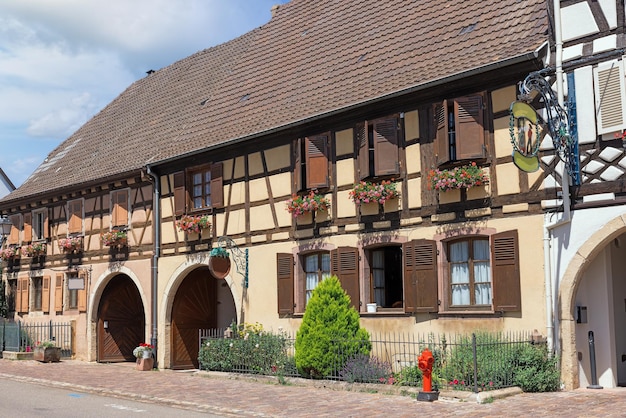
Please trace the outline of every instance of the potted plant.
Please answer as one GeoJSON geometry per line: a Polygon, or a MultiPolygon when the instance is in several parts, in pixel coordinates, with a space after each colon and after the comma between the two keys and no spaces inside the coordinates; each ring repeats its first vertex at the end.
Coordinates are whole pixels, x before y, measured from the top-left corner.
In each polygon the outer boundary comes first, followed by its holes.
{"type": "Polygon", "coordinates": [[[69,237],[60,239],[58,243],[59,249],[65,253],[72,253],[79,252],[82,248],[83,240],[82,236],[75,236],[73,237],[69,237]]]}
{"type": "Polygon", "coordinates": [[[357,184],[355,184],[353,188],[349,193],[350,198],[357,204],[368,203],[375,203],[382,205],[387,201],[398,196],[397,187],[397,183],[392,180],[390,181],[382,181],[379,183],[375,183],[362,181],[357,184]]]}
{"type": "Polygon", "coordinates": [[[437,169],[429,171],[428,178],[429,184],[432,189],[443,192],[450,190],[463,188],[468,189],[476,186],[480,186],[488,182],[488,176],[484,173],[482,168],[478,166],[473,161],[471,164],[443,170],[437,169]]]}
{"type": "Polygon", "coordinates": [[[114,230],[106,232],[101,234],[101,240],[104,245],[111,247],[118,246],[118,247],[127,245],[127,235],[126,231],[120,230],[114,230]]]}
{"type": "Polygon", "coordinates": [[[142,371],[152,370],[154,364],[153,351],[153,345],[146,343],[141,343],[133,350],[133,354],[136,358],[136,369],[142,371]]]}
{"type": "Polygon", "coordinates": [[[27,257],[36,257],[40,256],[45,255],[47,250],[46,243],[40,242],[42,243],[34,243],[22,246],[21,249],[22,254],[27,257]]]}
{"type": "Polygon", "coordinates": [[[211,273],[215,278],[220,279],[224,279],[229,273],[231,264],[230,260],[230,256],[229,252],[222,247],[216,247],[211,250],[209,260],[208,266],[211,273]]]}
{"type": "Polygon", "coordinates": [[[211,224],[210,219],[208,215],[200,216],[183,215],[180,219],[176,220],[176,225],[180,231],[187,232],[192,232],[199,233],[203,229],[209,228],[211,224]]]}
{"type": "Polygon", "coordinates": [[[15,259],[19,259],[20,257],[20,248],[15,246],[10,246],[6,248],[1,250],[0,251],[0,258],[5,261],[9,261],[15,259]]]}
{"type": "Polygon", "coordinates": [[[330,203],[329,199],[320,194],[318,194],[316,190],[311,190],[309,194],[301,196],[293,195],[286,203],[286,210],[295,217],[297,217],[306,213],[311,213],[320,210],[328,210],[330,203]]]}
{"type": "Polygon", "coordinates": [[[33,353],[33,359],[42,362],[60,362],[60,352],[61,348],[57,346],[54,341],[44,341],[36,343],[33,353]]]}

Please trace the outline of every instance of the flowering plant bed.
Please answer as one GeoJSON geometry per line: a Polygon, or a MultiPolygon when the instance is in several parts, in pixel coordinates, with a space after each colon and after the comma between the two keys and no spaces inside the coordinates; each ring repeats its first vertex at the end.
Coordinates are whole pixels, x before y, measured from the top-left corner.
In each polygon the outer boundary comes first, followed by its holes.
{"type": "Polygon", "coordinates": [[[138,347],[136,347],[133,351],[133,355],[137,358],[147,358],[151,356],[152,355],[153,345],[152,345],[148,343],[140,343],[138,347]]]}
{"type": "Polygon", "coordinates": [[[83,242],[83,238],[80,236],[73,237],[69,237],[60,239],[58,243],[60,250],[64,252],[69,253],[80,251],[82,248],[83,242]]]}
{"type": "Polygon", "coordinates": [[[18,258],[20,258],[20,247],[11,246],[4,249],[0,250],[0,257],[1,259],[6,261],[18,258]]]}
{"type": "Polygon", "coordinates": [[[381,205],[393,198],[398,196],[397,187],[397,183],[392,180],[390,181],[383,181],[379,183],[375,183],[363,181],[354,185],[354,188],[349,193],[350,198],[356,203],[360,204],[363,203],[377,203],[381,205]]]}
{"type": "Polygon", "coordinates": [[[109,247],[116,246],[125,246],[127,243],[127,235],[126,231],[116,230],[105,232],[101,234],[101,240],[104,245],[109,247]]]}
{"type": "Polygon", "coordinates": [[[438,170],[440,169],[430,170],[428,177],[430,187],[435,190],[444,192],[448,190],[465,188],[468,189],[475,186],[480,186],[488,182],[488,177],[483,171],[481,167],[477,166],[474,161],[470,164],[449,169],[438,170]]]}
{"type": "Polygon", "coordinates": [[[33,353],[33,359],[42,362],[60,362],[60,347],[58,347],[54,341],[44,341],[40,342],[38,341],[35,346],[33,353]]]}
{"type": "Polygon", "coordinates": [[[24,256],[31,257],[35,257],[43,255],[47,254],[46,253],[47,248],[45,243],[35,243],[31,244],[25,245],[21,247],[21,251],[24,256]]]}
{"type": "Polygon", "coordinates": [[[180,219],[176,220],[176,225],[180,231],[187,232],[192,232],[199,233],[203,229],[209,228],[211,224],[209,219],[210,219],[208,215],[202,216],[197,216],[183,215],[180,219]]]}
{"type": "Polygon", "coordinates": [[[308,195],[299,196],[294,194],[286,203],[286,210],[295,217],[297,217],[306,213],[310,213],[319,210],[326,210],[330,207],[330,203],[329,199],[318,193],[314,190],[311,190],[308,195]]]}

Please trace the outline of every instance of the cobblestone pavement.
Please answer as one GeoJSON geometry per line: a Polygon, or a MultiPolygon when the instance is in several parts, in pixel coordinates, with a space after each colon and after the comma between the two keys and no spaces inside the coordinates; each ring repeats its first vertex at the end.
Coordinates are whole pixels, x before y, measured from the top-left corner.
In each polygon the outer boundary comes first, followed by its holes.
{"type": "Polygon", "coordinates": [[[408,395],[384,393],[385,385],[375,385],[381,389],[377,393],[369,386],[360,391],[341,385],[316,381],[314,385],[296,379],[284,386],[271,379],[236,378],[230,375],[203,372],[163,370],[142,372],[135,370],[134,363],[102,364],[70,360],[57,363],[41,363],[30,360],[16,360],[0,359],[0,378],[17,380],[64,388],[74,391],[101,394],[122,398],[161,403],[227,416],[296,417],[378,417],[382,416],[405,417],[428,416],[505,417],[626,417],[626,388],[594,390],[583,389],[554,393],[532,394],[519,394],[481,404],[472,401],[455,399],[444,393],[442,399],[434,402],[418,402],[408,395]]]}

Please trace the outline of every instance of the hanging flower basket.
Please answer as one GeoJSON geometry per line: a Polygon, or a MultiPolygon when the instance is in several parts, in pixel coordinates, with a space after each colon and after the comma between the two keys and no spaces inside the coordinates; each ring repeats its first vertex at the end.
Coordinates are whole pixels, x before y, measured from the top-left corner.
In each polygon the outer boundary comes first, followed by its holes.
{"type": "Polygon", "coordinates": [[[470,163],[472,164],[457,167],[450,169],[438,170],[430,170],[428,177],[430,187],[435,190],[443,192],[454,189],[468,189],[472,187],[484,185],[489,179],[481,167],[477,166],[475,162],[470,163]]]}
{"type": "Polygon", "coordinates": [[[58,243],[60,250],[65,253],[73,253],[78,252],[82,250],[83,242],[83,236],[76,236],[74,237],[69,237],[60,239],[58,243]]]}
{"type": "Polygon", "coordinates": [[[363,181],[354,185],[354,188],[348,193],[353,202],[358,204],[367,203],[376,203],[382,205],[387,201],[398,196],[397,187],[397,183],[392,180],[390,181],[383,181],[379,183],[375,183],[363,181]]]}
{"type": "Polygon", "coordinates": [[[8,261],[20,258],[20,254],[21,252],[19,247],[15,246],[11,246],[4,249],[0,250],[0,258],[5,261],[8,261]]]}
{"type": "Polygon", "coordinates": [[[228,275],[231,266],[230,255],[223,247],[217,247],[211,250],[208,264],[209,270],[214,277],[218,279],[224,279],[228,275]]]}
{"type": "Polygon", "coordinates": [[[299,196],[294,194],[286,203],[286,210],[295,217],[308,213],[311,213],[320,210],[328,210],[330,203],[329,199],[318,193],[314,190],[311,190],[308,195],[299,196]]]}
{"type": "Polygon", "coordinates": [[[206,229],[211,226],[210,219],[208,215],[201,216],[197,216],[184,215],[180,219],[176,220],[176,225],[180,231],[186,232],[190,232],[199,233],[202,229],[206,229]]]}
{"type": "Polygon", "coordinates": [[[127,245],[127,235],[126,231],[116,230],[105,232],[101,234],[101,239],[102,243],[106,246],[113,247],[118,246],[118,247],[127,245]]]}
{"type": "Polygon", "coordinates": [[[20,248],[23,256],[30,257],[38,257],[46,254],[47,248],[45,243],[34,243],[32,244],[25,245],[20,248]]]}

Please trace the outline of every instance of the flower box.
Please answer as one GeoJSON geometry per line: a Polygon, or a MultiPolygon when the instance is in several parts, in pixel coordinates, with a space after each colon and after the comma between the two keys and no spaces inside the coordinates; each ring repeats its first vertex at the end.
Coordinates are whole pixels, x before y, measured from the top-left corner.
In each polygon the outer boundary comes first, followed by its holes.
{"type": "Polygon", "coordinates": [[[211,226],[210,219],[208,215],[201,216],[197,216],[184,215],[180,219],[176,220],[176,225],[179,230],[183,232],[196,233],[200,233],[201,230],[209,228],[211,226]]]}
{"type": "Polygon", "coordinates": [[[375,203],[379,205],[384,205],[385,202],[398,196],[397,187],[397,183],[392,180],[390,181],[383,181],[379,183],[375,183],[363,181],[354,185],[354,188],[349,193],[350,198],[352,199],[354,203],[360,204],[375,203]]]}
{"type": "Polygon", "coordinates": [[[438,169],[429,171],[428,176],[429,185],[431,189],[443,192],[450,190],[461,189],[468,189],[472,187],[484,185],[489,179],[481,167],[477,166],[473,161],[471,164],[443,170],[438,169]]]}
{"type": "Polygon", "coordinates": [[[79,252],[82,250],[83,244],[83,237],[79,236],[69,237],[60,239],[58,243],[60,250],[65,253],[69,254],[79,252]]]}
{"type": "Polygon", "coordinates": [[[319,210],[324,211],[329,209],[330,203],[329,199],[318,193],[314,190],[312,190],[306,195],[293,195],[286,203],[286,210],[295,217],[298,217],[302,215],[312,213],[319,210]]]}
{"type": "Polygon", "coordinates": [[[0,250],[0,258],[5,261],[11,261],[9,260],[19,259],[20,257],[21,252],[19,247],[13,246],[11,246],[4,249],[0,250]]]}
{"type": "Polygon", "coordinates": [[[118,230],[111,231],[105,232],[101,234],[101,240],[103,245],[111,247],[119,247],[127,245],[127,235],[126,231],[118,230]]]}
{"type": "Polygon", "coordinates": [[[59,362],[61,354],[61,348],[53,346],[51,347],[35,347],[33,354],[33,359],[42,362],[59,362]]]}
{"type": "Polygon", "coordinates": [[[25,245],[20,248],[23,256],[30,257],[38,257],[46,254],[47,250],[47,247],[45,243],[35,243],[31,244],[25,245]]]}

